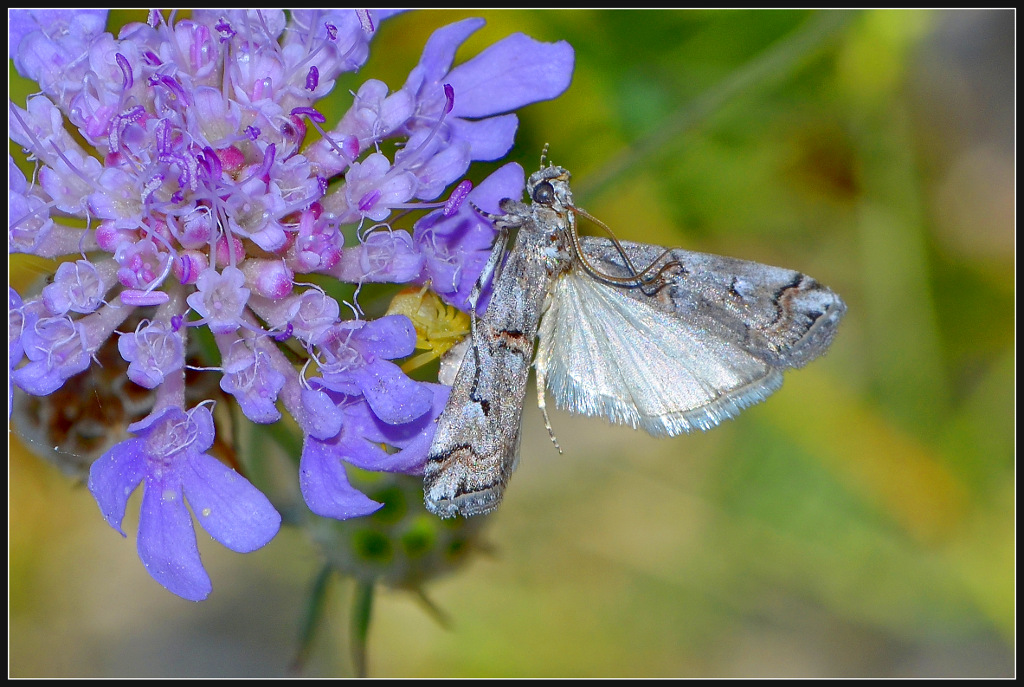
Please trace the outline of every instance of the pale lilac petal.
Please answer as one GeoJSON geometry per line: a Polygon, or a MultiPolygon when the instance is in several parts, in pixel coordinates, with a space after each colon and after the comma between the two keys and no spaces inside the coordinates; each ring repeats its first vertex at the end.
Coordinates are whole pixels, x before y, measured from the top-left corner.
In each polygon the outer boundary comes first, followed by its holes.
{"type": "Polygon", "coordinates": [[[123,359],[129,363],[127,374],[132,381],[145,388],[153,389],[162,383],[164,379],[184,366],[184,342],[180,333],[174,331],[163,323],[157,322],[146,326],[141,326],[134,332],[122,334],[118,340],[118,349],[123,359]]]}
{"type": "Polygon", "coordinates": [[[106,24],[108,9],[78,9],[73,12],[51,9],[11,9],[9,13],[9,57],[13,57],[16,52],[18,41],[30,31],[41,30],[50,35],[59,35],[65,32],[79,39],[86,40],[102,32],[106,24]]]}
{"type": "MultiPolygon", "coordinates": [[[[366,82],[359,88],[352,106],[342,119],[336,130],[340,136],[354,136],[365,146],[367,142],[383,138],[402,125],[412,116],[415,110],[415,103],[413,95],[403,89],[389,95],[387,85],[380,81],[372,79],[366,82]]],[[[315,145],[314,150],[325,151],[329,149],[325,141],[315,145]]],[[[354,152],[359,153],[358,146],[354,152]]]]}
{"type": "Polygon", "coordinates": [[[299,296],[296,303],[296,311],[290,322],[293,326],[295,336],[307,340],[314,339],[337,320],[340,312],[340,308],[336,300],[315,289],[308,289],[299,296]]]}
{"type": "MultiPolygon", "coordinates": [[[[225,360],[220,385],[221,389],[234,396],[246,417],[257,424],[270,424],[280,419],[281,414],[276,405],[277,398],[286,381],[286,377],[270,363],[268,355],[260,351],[254,354],[235,356],[233,360],[225,360]]],[[[241,350],[248,350],[241,346],[237,347],[241,350]]]]}
{"type": "Polygon", "coordinates": [[[181,474],[185,495],[200,525],[217,541],[231,550],[242,553],[251,552],[264,546],[275,536],[280,527],[281,517],[267,498],[244,477],[224,464],[205,454],[191,456],[181,474]]]}
{"type": "Polygon", "coordinates": [[[190,515],[184,504],[180,485],[172,480],[162,481],[152,476],[146,482],[141,508],[138,539],[138,553],[149,574],[171,592],[188,600],[197,601],[205,599],[212,589],[211,581],[202,564],[190,515]]]}
{"type": "Polygon", "coordinates": [[[365,282],[390,282],[401,283],[410,281],[418,275],[423,265],[423,258],[416,250],[408,233],[400,230],[394,231],[378,231],[370,234],[362,244],[351,249],[346,249],[341,260],[329,273],[341,280],[356,283],[365,282]]]}
{"type": "Polygon", "coordinates": [[[147,467],[146,448],[145,441],[141,439],[128,439],[116,445],[92,464],[88,482],[89,491],[95,498],[106,521],[123,536],[126,536],[121,526],[129,498],[145,476],[147,467]]]}
{"type": "Polygon", "coordinates": [[[204,271],[198,278],[196,284],[198,290],[187,297],[187,303],[203,317],[209,320],[209,327],[216,335],[234,331],[239,327],[242,314],[251,291],[244,286],[246,278],[238,268],[227,266],[219,273],[212,267],[204,271]]]}
{"type": "Polygon", "coordinates": [[[23,352],[30,362],[12,372],[13,381],[22,389],[33,395],[47,395],[61,387],[68,378],[88,368],[91,361],[91,354],[86,341],[84,320],[73,321],[65,316],[43,318],[27,317],[22,335],[23,352]]]}
{"type": "Polygon", "coordinates": [[[53,314],[58,315],[71,311],[85,314],[93,312],[102,304],[102,300],[108,286],[99,271],[92,263],[85,260],[62,263],[57,270],[52,283],[43,288],[42,295],[47,307],[53,314]]]}
{"type": "Polygon", "coordinates": [[[31,58],[38,58],[39,54],[21,45],[22,39],[30,35],[38,42],[55,46],[59,43],[48,36],[59,36],[61,41],[66,44],[83,46],[101,33],[105,27],[108,10],[79,9],[71,12],[65,10],[45,9],[21,10],[9,10],[9,57],[14,59],[15,66],[22,75],[35,80],[40,79],[42,68],[48,66],[52,69],[57,66],[46,62],[36,63],[31,58]]]}

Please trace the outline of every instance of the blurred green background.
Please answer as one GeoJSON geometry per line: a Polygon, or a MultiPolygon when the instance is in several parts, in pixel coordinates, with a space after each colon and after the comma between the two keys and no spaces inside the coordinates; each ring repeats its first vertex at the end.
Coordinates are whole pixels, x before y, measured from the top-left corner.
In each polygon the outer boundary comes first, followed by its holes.
{"type": "MultiPolygon", "coordinates": [[[[551,446],[535,406],[525,409],[522,460],[501,508],[485,525],[483,550],[454,573],[423,585],[423,595],[448,617],[444,628],[414,592],[380,589],[368,637],[372,676],[1001,676],[1014,674],[1015,604],[1014,436],[1015,316],[1014,16],[1011,11],[875,11],[860,13],[673,11],[430,11],[405,14],[382,23],[368,64],[344,89],[373,76],[399,88],[432,29],[463,16],[485,16],[489,24],[464,46],[459,61],[515,30],[576,47],[574,85],[561,99],[525,108],[513,157],[531,172],[546,141],[552,161],[573,171],[577,202],[628,239],[728,255],[805,271],[841,294],[850,308],[829,355],[788,377],[778,394],[709,434],[658,440],[596,420],[553,414],[563,456],[551,446]]],[[[9,498],[9,671],[12,676],[268,676],[288,673],[307,591],[321,563],[318,551],[301,532],[286,530],[260,553],[238,556],[199,536],[215,592],[201,605],[182,601],[153,583],[136,558],[132,516],[123,541],[103,521],[89,494],[12,441],[9,498]]],[[[351,674],[347,643],[352,584],[331,584],[325,622],[304,666],[307,675],[351,674]]],[[[18,262],[12,280],[41,269],[18,262]]],[[[114,13],[112,27],[140,14],[114,13]]]]}

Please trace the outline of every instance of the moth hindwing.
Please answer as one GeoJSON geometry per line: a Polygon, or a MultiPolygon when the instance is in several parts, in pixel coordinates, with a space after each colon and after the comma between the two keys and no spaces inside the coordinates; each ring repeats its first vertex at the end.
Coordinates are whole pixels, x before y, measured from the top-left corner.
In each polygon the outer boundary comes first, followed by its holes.
{"type": "Polygon", "coordinates": [[[424,483],[426,508],[441,517],[481,515],[497,508],[518,459],[522,410],[535,338],[540,337],[535,363],[540,406],[544,411],[544,388],[550,389],[557,407],[643,429],[657,436],[671,436],[696,429],[707,430],[779,389],[784,369],[802,366],[827,350],[846,307],[836,294],[802,273],[736,259],[577,234],[575,216],[586,213],[573,205],[568,171],[551,165],[531,175],[527,185],[531,205],[507,199],[500,205],[505,214],[495,220],[500,235],[489,265],[500,267],[487,311],[474,322],[471,348],[463,359],[428,455],[424,483]],[[511,230],[519,230],[513,248],[503,257],[504,239],[511,230]]]}

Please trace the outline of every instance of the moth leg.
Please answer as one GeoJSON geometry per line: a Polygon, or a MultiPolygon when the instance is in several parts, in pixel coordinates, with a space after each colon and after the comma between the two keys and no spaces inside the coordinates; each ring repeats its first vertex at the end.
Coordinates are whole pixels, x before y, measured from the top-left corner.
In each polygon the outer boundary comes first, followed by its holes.
{"type": "MultiPolygon", "coordinates": [[[[510,230],[519,228],[522,223],[522,218],[514,214],[498,215],[487,212],[470,203],[476,212],[492,222],[497,232],[491,252],[467,300],[470,307],[474,322],[474,337],[475,335],[475,320],[477,316],[476,308],[484,287],[489,281],[494,282],[500,277],[504,257],[506,253],[510,230]]],[[[508,213],[519,212],[521,214],[527,210],[526,206],[509,199],[501,200],[501,207],[508,213]]]]}
{"type": "MultiPolygon", "coordinates": [[[[536,385],[537,385],[538,405],[542,413],[543,419],[551,440],[559,454],[564,454],[557,440],[548,415],[546,407],[546,365],[541,361],[537,361],[541,364],[535,364],[537,374],[536,385]]],[[[542,355],[538,352],[538,358],[542,355]]]]}

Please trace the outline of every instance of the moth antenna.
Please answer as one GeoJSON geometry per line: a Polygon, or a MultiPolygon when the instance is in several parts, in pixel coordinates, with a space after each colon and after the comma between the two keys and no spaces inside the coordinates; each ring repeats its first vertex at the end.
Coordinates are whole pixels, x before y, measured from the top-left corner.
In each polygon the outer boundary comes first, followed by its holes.
{"type": "Polygon", "coordinates": [[[649,265],[640,271],[636,268],[623,247],[610,227],[581,208],[570,206],[572,212],[587,219],[600,227],[607,233],[631,276],[621,277],[606,273],[596,268],[587,258],[582,246],[574,222],[571,227],[570,238],[574,252],[585,270],[594,277],[608,283],[630,287],[639,287],[647,295],[652,295],[663,285],[659,283],[664,272],[671,268],[679,265],[679,261],[671,261],[663,265],[655,271],[657,264],[672,251],[667,249],[649,265]],[[648,292],[647,288],[653,286],[653,291],[648,292]]]}
{"type": "Polygon", "coordinates": [[[493,214],[484,210],[471,201],[466,201],[472,208],[476,212],[485,218],[492,222],[494,222],[502,216],[502,215],[493,214]]]}
{"type": "MultiPolygon", "coordinates": [[[[672,260],[667,262],[662,266],[658,270],[653,276],[648,277],[644,277],[640,285],[641,291],[648,296],[652,296],[658,292],[665,284],[662,279],[662,275],[668,270],[673,268],[682,266],[680,261],[676,260],[672,260]]],[[[644,275],[651,271],[660,260],[671,253],[671,249],[666,249],[663,253],[650,264],[640,275],[644,275]]]]}
{"type": "Polygon", "coordinates": [[[541,170],[545,169],[546,164],[546,160],[549,149],[549,143],[545,143],[543,147],[540,159],[540,168],[541,170]]]}

